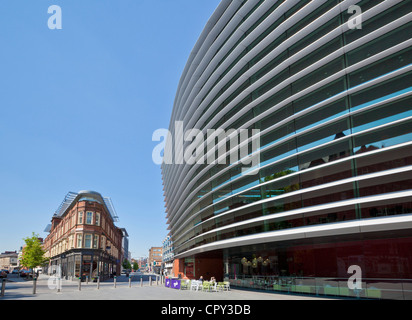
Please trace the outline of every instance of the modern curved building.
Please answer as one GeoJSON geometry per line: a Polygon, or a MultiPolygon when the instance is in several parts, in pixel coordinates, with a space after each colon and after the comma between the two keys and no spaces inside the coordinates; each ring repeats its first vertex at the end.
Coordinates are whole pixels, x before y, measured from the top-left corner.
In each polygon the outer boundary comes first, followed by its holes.
{"type": "MultiPolygon", "coordinates": [[[[162,164],[162,172],[168,224],[174,247],[174,273],[190,278],[211,277],[230,280],[231,285],[303,293],[401,299],[412,299],[412,22],[412,1],[343,0],[314,1],[296,0],[223,0],[208,22],[189,58],[178,86],[169,131],[177,138],[175,123],[181,120],[183,133],[196,127],[205,134],[211,129],[259,129],[260,149],[250,151],[259,154],[260,164],[254,175],[242,174],[240,162],[223,164],[162,164]],[[351,265],[361,269],[362,286],[354,289],[348,286],[351,265]]],[[[174,155],[180,154],[183,148],[174,148],[174,155]]],[[[229,142],[224,157],[231,153],[229,142]]]]}

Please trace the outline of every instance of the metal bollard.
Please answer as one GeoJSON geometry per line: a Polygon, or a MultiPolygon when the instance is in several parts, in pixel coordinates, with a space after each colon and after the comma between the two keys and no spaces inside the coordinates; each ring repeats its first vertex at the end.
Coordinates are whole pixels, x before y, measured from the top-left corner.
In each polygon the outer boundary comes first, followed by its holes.
{"type": "Polygon", "coordinates": [[[4,297],[5,293],[6,279],[2,279],[2,283],[0,296],[3,297],[4,297]]]}
{"type": "Polygon", "coordinates": [[[89,276],[86,276],[86,283],[88,286],[89,280],[89,276]]]}
{"type": "Polygon", "coordinates": [[[152,286],[152,278],[153,277],[149,276],[149,285],[152,286]]]}
{"type": "Polygon", "coordinates": [[[114,288],[116,288],[116,284],[117,280],[116,276],[114,276],[114,288]]]}
{"type": "Polygon", "coordinates": [[[33,295],[36,294],[37,279],[35,276],[33,279],[33,295]]]}
{"type": "Polygon", "coordinates": [[[61,291],[61,279],[59,276],[57,279],[57,293],[60,293],[61,291]]]}
{"type": "Polygon", "coordinates": [[[143,280],[141,276],[141,279],[140,284],[142,288],[143,286],[143,280]]]}
{"type": "Polygon", "coordinates": [[[98,276],[97,279],[97,289],[100,289],[100,276],[98,276]]]}
{"type": "Polygon", "coordinates": [[[78,290],[81,291],[81,277],[79,277],[78,280],[79,280],[78,285],[78,290]]]}
{"type": "Polygon", "coordinates": [[[159,283],[159,278],[160,277],[156,276],[156,284],[158,287],[159,283]]]}
{"type": "Polygon", "coordinates": [[[133,277],[129,276],[129,288],[131,288],[131,284],[132,278],[133,277]]]}

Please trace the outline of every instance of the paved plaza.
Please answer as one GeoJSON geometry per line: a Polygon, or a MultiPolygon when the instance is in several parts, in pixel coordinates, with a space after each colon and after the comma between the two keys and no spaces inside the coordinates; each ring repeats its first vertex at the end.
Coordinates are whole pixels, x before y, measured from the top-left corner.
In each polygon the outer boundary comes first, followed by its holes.
{"type": "Polygon", "coordinates": [[[85,281],[81,283],[81,290],[79,290],[78,282],[72,281],[63,281],[60,293],[51,278],[45,275],[40,275],[36,287],[36,294],[33,294],[33,281],[29,281],[18,278],[11,278],[6,284],[5,295],[0,300],[174,300],[178,301],[191,300],[237,300],[241,301],[256,300],[333,300],[323,297],[317,297],[301,295],[283,294],[277,294],[272,292],[243,290],[233,288],[229,291],[219,292],[207,292],[184,290],[175,290],[165,287],[160,282],[152,281],[152,285],[150,285],[147,275],[141,287],[140,276],[134,277],[130,288],[128,278],[124,277],[118,277],[115,288],[113,280],[106,282],[100,283],[100,288],[97,290],[97,283],[90,282],[86,285],[85,281]]]}

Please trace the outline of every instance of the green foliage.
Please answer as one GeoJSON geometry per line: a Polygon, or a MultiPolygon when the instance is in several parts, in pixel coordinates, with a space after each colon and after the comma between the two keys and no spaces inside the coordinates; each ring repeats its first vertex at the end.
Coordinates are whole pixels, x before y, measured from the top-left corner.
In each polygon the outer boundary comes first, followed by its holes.
{"type": "Polygon", "coordinates": [[[136,263],[138,262],[134,262],[133,265],[133,270],[138,270],[139,268],[138,264],[136,263]]]}
{"type": "Polygon", "coordinates": [[[260,179],[260,183],[268,182],[269,181],[285,176],[295,172],[296,171],[290,170],[285,170],[283,171],[277,172],[271,175],[267,176],[262,179],[260,179]]]}
{"type": "Polygon", "coordinates": [[[124,269],[130,270],[131,268],[131,263],[126,259],[124,260],[122,265],[124,269]]]}
{"type": "Polygon", "coordinates": [[[39,240],[39,236],[33,232],[31,237],[24,238],[25,245],[20,263],[23,266],[32,269],[42,265],[48,261],[48,259],[44,257],[45,253],[39,240]]]}

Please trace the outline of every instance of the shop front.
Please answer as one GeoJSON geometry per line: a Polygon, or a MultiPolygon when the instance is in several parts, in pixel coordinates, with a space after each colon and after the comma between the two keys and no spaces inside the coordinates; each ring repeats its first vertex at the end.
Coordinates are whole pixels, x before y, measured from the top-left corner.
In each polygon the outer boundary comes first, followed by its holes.
{"type": "Polygon", "coordinates": [[[87,278],[91,281],[96,280],[99,276],[101,281],[107,280],[117,274],[118,270],[119,270],[118,261],[102,250],[72,250],[53,258],[50,262],[46,272],[49,274],[53,274],[60,271],[63,279],[70,280],[78,279],[80,276],[83,282],[87,278]]]}
{"type": "Polygon", "coordinates": [[[273,291],[280,291],[292,293],[303,293],[317,295],[331,295],[367,298],[374,298],[403,300],[412,298],[412,254],[410,250],[412,239],[407,233],[399,234],[395,238],[392,234],[376,233],[374,237],[358,236],[353,235],[346,237],[335,237],[261,244],[234,248],[224,249],[224,278],[234,286],[273,291]],[[354,275],[352,269],[361,271],[356,275],[358,279],[357,285],[354,289],[350,284],[354,275]]]}

